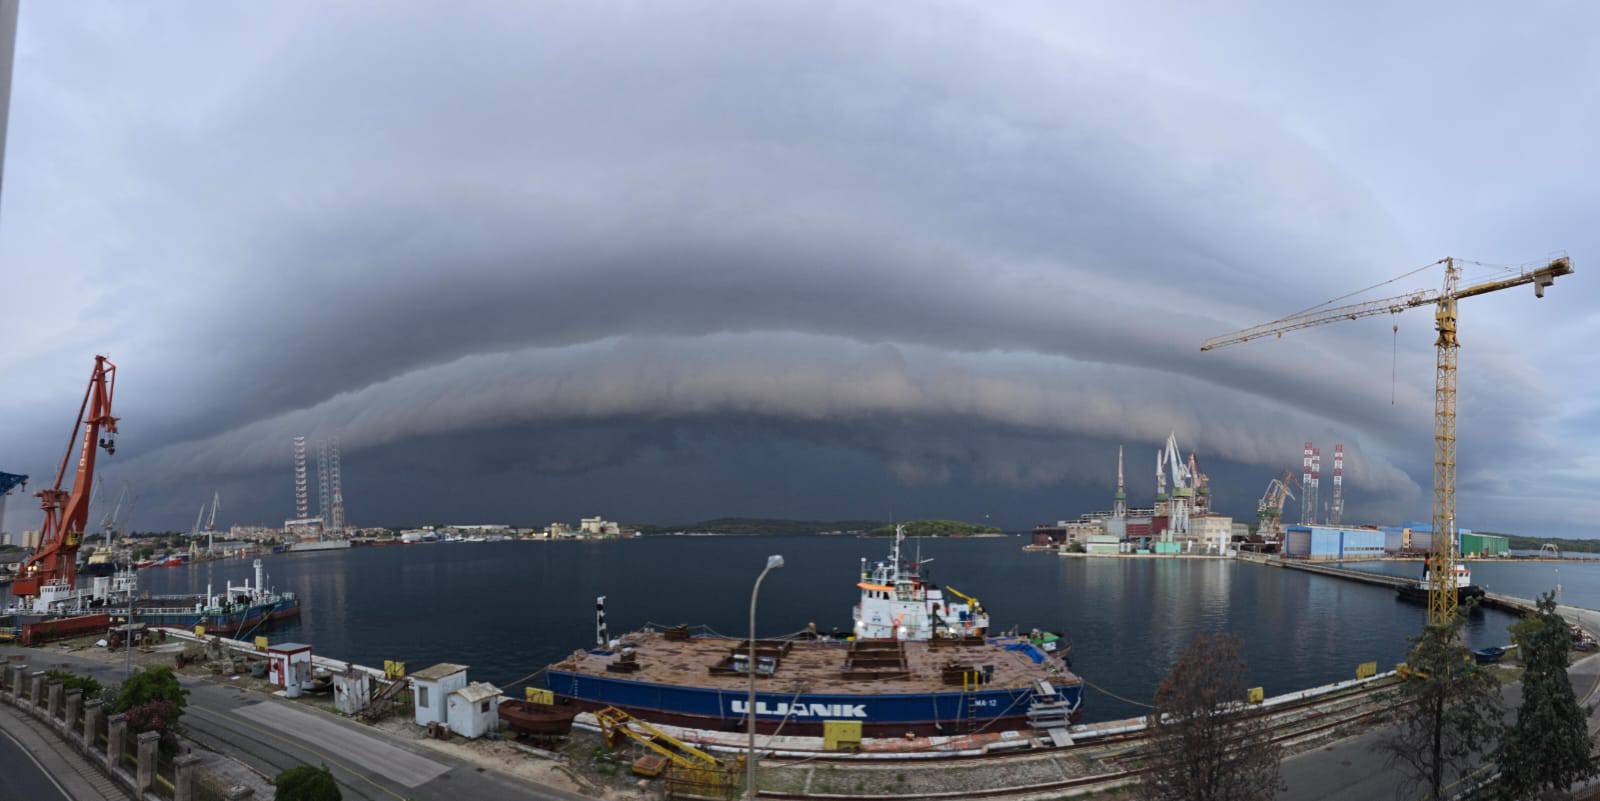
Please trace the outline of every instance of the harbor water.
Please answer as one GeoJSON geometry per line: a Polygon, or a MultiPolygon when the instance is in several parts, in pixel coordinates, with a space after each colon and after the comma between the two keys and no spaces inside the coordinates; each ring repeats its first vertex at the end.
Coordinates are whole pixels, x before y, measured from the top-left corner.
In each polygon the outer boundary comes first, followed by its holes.
{"type": "MultiPolygon", "coordinates": [[[[264,557],[271,583],[301,596],[301,618],[273,630],[272,640],[311,642],[317,653],[371,665],[402,659],[413,671],[443,660],[467,664],[473,679],[494,682],[510,693],[532,672],[594,642],[594,598],[604,594],[612,636],[647,624],[703,624],[720,633],[744,636],[752,582],[771,552],[787,560],[762,586],[758,631],[765,636],[799,631],[813,622],[823,631],[849,629],[861,559],[883,559],[889,543],[882,539],[819,537],[660,537],[629,541],[449,543],[377,547],[264,557]]],[[[1042,627],[1068,636],[1074,669],[1091,684],[1084,701],[1085,721],[1139,716],[1184,645],[1198,632],[1231,631],[1241,637],[1252,677],[1270,695],[1352,678],[1359,663],[1375,660],[1383,670],[1402,660],[1426,613],[1422,607],[1398,601],[1391,590],[1308,573],[1224,560],[1073,558],[1021,551],[1021,538],[914,539],[933,579],[980,598],[998,629],[1042,627]]],[[[140,571],[141,588],[154,593],[197,592],[248,576],[251,562],[238,559],[140,571]]],[[[1507,643],[1508,614],[1487,610],[1473,617],[1467,635],[1474,647],[1507,643]]],[[[1532,594],[1534,583],[1491,589],[1532,594]]],[[[1480,580],[1500,580],[1486,571],[1480,580]]]]}

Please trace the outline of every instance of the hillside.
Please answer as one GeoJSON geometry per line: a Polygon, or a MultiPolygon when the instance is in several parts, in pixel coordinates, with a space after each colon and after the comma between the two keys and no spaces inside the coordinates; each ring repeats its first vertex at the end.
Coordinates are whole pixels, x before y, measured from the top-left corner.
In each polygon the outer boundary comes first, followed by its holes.
{"type": "Polygon", "coordinates": [[[869,531],[883,524],[879,521],[844,520],[840,521],[822,521],[755,518],[719,518],[699,522],[667,525],[641,524],[635,526],[641,534],[652,534],[687,533],[733,535],[805,535],[823,533],[856,533],[869,531]]]}
{"type": "MultiPolygon", "coordinates": [[[[903,522],[907,536],[919,537],[934,536],[948,537],[957,536],[994,535],[1003,533],[1000,529],[992,526],[951,520],[917,520],[903,522]]],[[[895,531],[895,524],[885,524],[868,532],[873,536],[892,536],[895,531]]]]}
{"type": "MultiPolygon", "coordinates": [[[[1498,534],[1509,538],[1509,547],[1514,550],[1538,551],[1543,543],[1554,543],[1562,552],[1581,553],[1600,553],[1600,540],[1588,539],[1573,539],[1549,537],[1540,538],[1506,534],[1498,534]]],[[[1489,534],[1496,533],[1484,531],[1478,533],[1489,534]]]]}

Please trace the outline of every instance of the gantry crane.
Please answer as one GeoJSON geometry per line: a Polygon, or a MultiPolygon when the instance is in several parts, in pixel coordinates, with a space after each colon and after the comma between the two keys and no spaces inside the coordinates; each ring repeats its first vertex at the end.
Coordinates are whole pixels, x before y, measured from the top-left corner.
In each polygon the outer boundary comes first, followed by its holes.
{"type": "Polygon", "coordinates": [[[11,592],[16,597],[37,597],[42,584],[62,580],[70,588],[75,583],[77,553],[88,519],[97,449],[102,448],[114,455],[117,418],[112,415],[116,367],[103,356],[97,356],[67,449],[52,488],[37,492],[44,515],[38,546],[19,567],[11,592]],[[61,489],[76,443],[79,451],[74,482],[70,491],[61,489]],[[84,434],[80,443],[77,435],[81,429],[84,434]]]}
{"type": "Polygon", "coordinates": [[[1540,299],[1556,278],[1574,272],[1569,258],[1565,255],[1515,270],[1511,276],[1460,287],[1461,269],[1454,258],[1447,257],[1423,269],[1444,265],[1445,277],[1441,290],[1417,290],[1400,296],[1334,307],[1322,306],[1250,328],[1205,340],[1200,349],[1205,351],[1342,320],[1354,320],[1381,314],[1394,314],[1422,306],[1434,306],[1437,332],[1434,419],[1434,486],[1432,511],[1433,549],[1429,569],[1429,624],[1447,624],[1455,617],[1458,601],[1454,572],[1456,516],[1456,394],[1459,342],[1457,336],[1458,300],[1530,284],[1540,299]]]}

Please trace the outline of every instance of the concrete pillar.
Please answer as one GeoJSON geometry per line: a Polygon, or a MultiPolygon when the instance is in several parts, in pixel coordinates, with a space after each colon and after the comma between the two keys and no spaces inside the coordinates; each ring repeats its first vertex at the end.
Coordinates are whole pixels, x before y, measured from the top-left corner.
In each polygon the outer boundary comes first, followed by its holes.
{"type": "Polygon", "coordinates": [[[127,721],[125,712],[113,715],[108,718],[108,738],[106,754],[107,764],[112,771],[121,770],[126,744],[127,721]]]}
{"type": "Polygon", "coordinates": [[[90,700],[85,706],[84,711],[81,744],[86,754],[92,753],[95,748],[100,718],[103,712],[103,702],[99,700],[90,700]]]}
{"type": "Polygon", "coordinates": [[[13,702],[20,700],[24,690],[25,682],[25,678],[28,672],[28,666],[24,664],[12,665],[11,672],[11,678],[9,686],[13,702]]]}
{"type": "Polygon", "coordinates": [[[150,731],[137,734],[137,744],[136,787],[137,793],[141,796],[152,788],[154,781],[156,766],[156,754],[160,736],[158,732],[150,731]]]}
{"type": "Polygon", "coordinates": [[[47,676],[46,671],[36,671],[31,674],[31,680],[29,700],[35,708],[40,708],[43,704],[44,689],[47,676]]]}
{"type": "Polygon", "coordinates": [[[175,758],[173,762],[175,775],[174,780],[174,792],[173,801],[192,801],[194,797],[193,786],[198,763],[202,760],[199,756],[192,754],[186,754],[175,758]]]}
{"type": "Polygon", "coordinates": [[[62,730],[69,733],[77,729],[79,714],[82,708],[82,690],[74,690],[66,694],[64,705],[64,716],[62,722],[62,730]]]}
{"type": "Polygon", "coordinates": [[[64,686],[62,682],[52,681],[46,685],[47,712],[49,720],[53,722],[60,719],[64,686]]]}

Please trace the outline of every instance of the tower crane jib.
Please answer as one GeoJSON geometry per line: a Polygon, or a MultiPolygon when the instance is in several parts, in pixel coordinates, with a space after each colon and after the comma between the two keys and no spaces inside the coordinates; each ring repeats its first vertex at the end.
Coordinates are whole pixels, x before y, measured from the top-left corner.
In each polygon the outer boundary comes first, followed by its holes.
{"type": "Polygon", "coordinates": [[[1565,254],[1514,270],[1511,276],[1460,287],[1461,268],[1453,257],[1443,259],[1428,267],[1443,265],[1446,274],[1440,290],[1419,290],[1393,297],[1339,306],[1324,305],[1266,323],[1209,339],[1200,348],[1205,351],[1344,320],[1354,320],[1382,314],[1394,314],[1422,306],[1435,306],[1436,340],[1434,435],[1433,553],[1430,557],[1429,623],[1446,624],[1455,617],[1458,600],[1454,576],[1456,517],[1456,399],[1458,352],[1459,300],[1530,284],[1538,298],[1559,277],[1574,273],[1570,260],[1565,254]]]}

